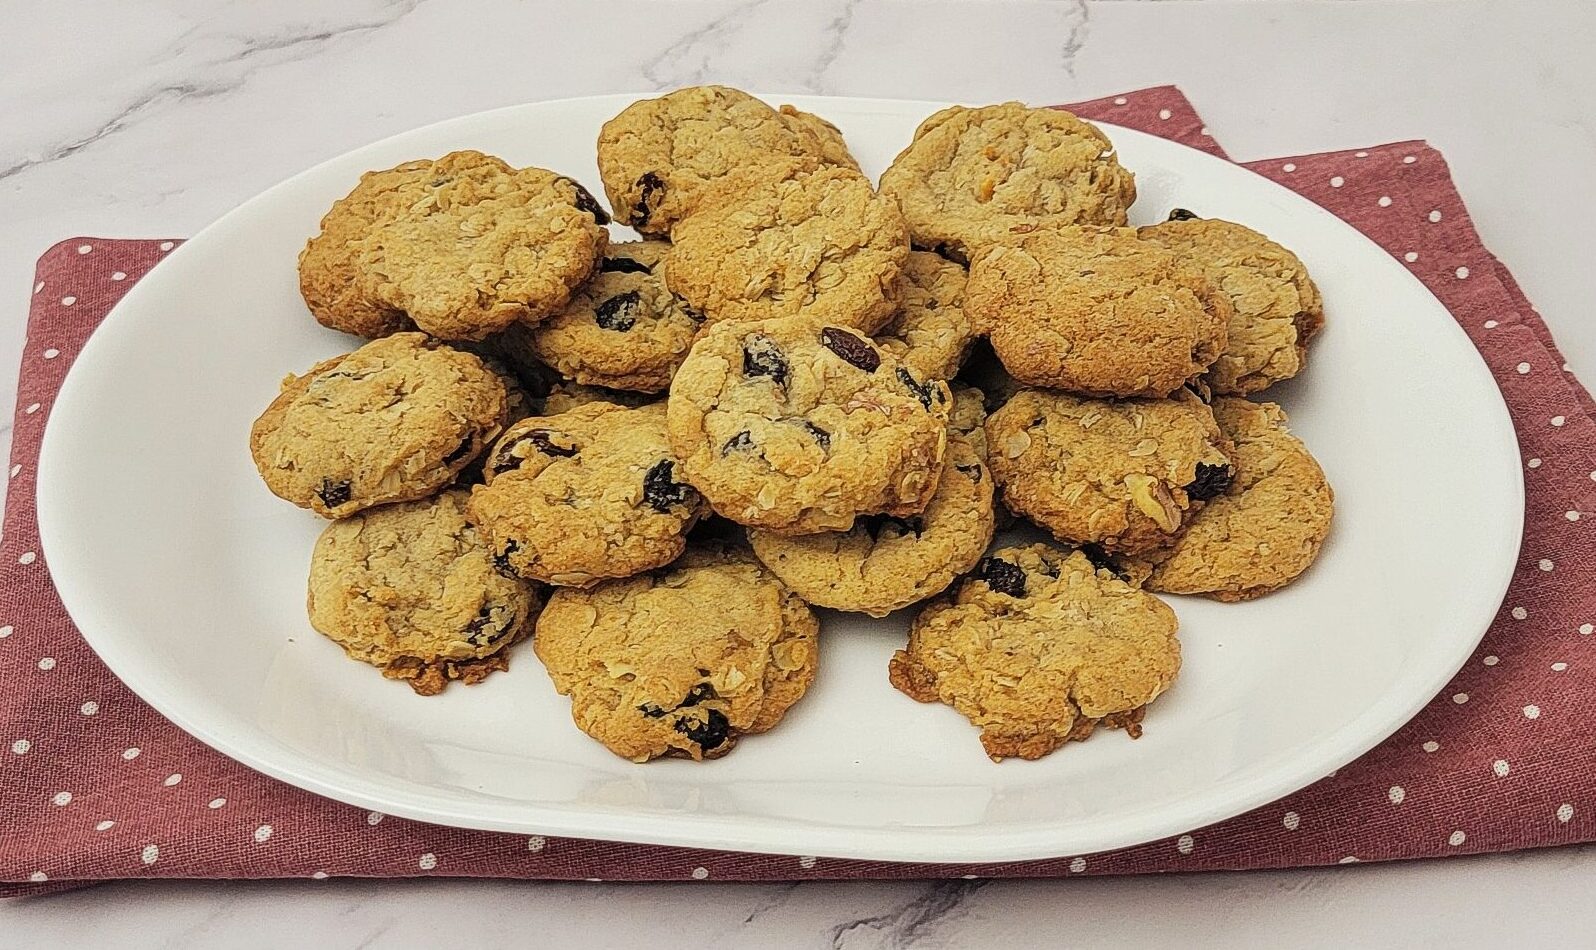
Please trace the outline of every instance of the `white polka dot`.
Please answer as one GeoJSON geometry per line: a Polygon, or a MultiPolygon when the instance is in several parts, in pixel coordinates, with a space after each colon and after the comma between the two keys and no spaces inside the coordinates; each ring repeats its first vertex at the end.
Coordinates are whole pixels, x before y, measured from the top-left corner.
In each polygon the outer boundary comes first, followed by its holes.
{"type": "Polygon", "coordinates": [[[1459,705],[1467,703],[1469,699],[1469,695],[1465,692],[1458,692],[1452,696],[1452,700],[1454,703],[1459,705]]]}
{"type": "Polygon", "coordinates": [[[1432,753],[1438,751],[1440,747],[1439,743],[1433,741],[1426,741],[1422,746],[1423,750],[1428,753],[1432,753]]]}
{"type": "Polygon", "coordinates": [[[1340,176],[1333,176],[1329,182],[1330,186],[1334,188],[1341,188],[1344,184],[1344,178],[1340,176]]]}
{"type": "Polygon", "coordinates": [[[53,795],[51,800],[53,804],[60,806],[64,806],[68,804],[72,801],[73,797],[71,793],[67,791],[62,791],[53,795]]]}
{"type": "Polygon", "coordinates": [[[1405,789],[1401,786],[1391,786],[1388,790],[1388,800],[1394,805],[1402,803],[1405,799],[1405,789]]]}
{"type": "Polygon", "coordinates": [[[1565,424],[1566,420],[1565,416],[1561,415],[1558,415],[1551,418],[1550,423],[1553,427],[1561,427],[1565,424]]]}
{"type": "Polygon", "coordinates": [[[1573,817],[1574,812],[1573,805],[1566,803],[1559,805],[1556,811],[1556,817],[1559,822],[1566,823],[1573,817]]]}
{"type": "Polygon", "coordinates": [[[1171,111],[1167,109],[1159,110],[1158,116],[1160,120],[1166,120],[1170,119],[1172,115],[1171,111]]]}
{"type": "Polygon", "coordinates": [[[1288,830],[1296,831],[1300,824],[1300,816],[1294,811],[1289,811],[1284,814],[1282,822],[1284,827],[1288,830]]]}
{"type": "Polygon", "coordinates": [[[22,464],[15,464],[11,466],[10,473],[10,477],[14,478],[22,471],[22,464]]]}
{"type": "Polygon", "coordinates": [[[1516,370],[1520,375],[1527,375],[1531,369],[1531,365],[1527,362],[1522,362],[1517,365],[1516,370]]]}
{"type": "Polygon", "coordinates": [[[159,854],[159,849],[157,845],[149,844],[144,847],[141,852],[141,861],[146,865],[153,865],[158,860],[159,854]]]}
{"type": "Polygon", "coordinates": [[[1486,320],[1483,325],[1486,329],[1493,329],[1499,325],[1498,321],[1494,320],[1486,320]]]}
{"type": "Polygon", "coordinates": [[[37,556],[35,552],[31,551],[27,551],[18,557],[17,562],[18,564],[25,565],[31,564],[36,560],[37,556]]]}
{"type": "Polygon", "coordinates": [[[117,271],[111,275],[111,280],[116,281],[121,281],[126,279],[127,275],[125,272],[117,271]]]}
{"type": "Polygon", "coordinates": [[[319,870],[311,873],[311,878],[314,880],[326,880],[329,876],[327,872],[319,870]]]}
{"type": "Polygon", "coordinates": [[[1510,772],[1510,768],[1509,763],[1505,760],[1499,759],[1492,762],[1492,769],[1494,774],[1498,777],[1506,777],[1510,772]]]}
{"type": "Polygon", "coordinates": [[[11,746],[11,751],[17,755],[22,755],[28,753],[32,747],[32,743],[26,739],[20,739],[14,741],[11,746]]]}
{"type": "Polygon", "coordinates": [[[368,825],[374,826],[380,823],[385,817],[381,812],[371,811],[366,815],[366,821],[368,825]]]}
{"type": "Polygon", "coordinates": [[[25,409],[25,413],[30,415],[36,413],[40,407],[39,403],[35,402],[28,405],[25,409]]]}
{"type": "Polygon", "coordinates": [[[692,878],[696,880],[703,880],[709,878],[709,872],[707,868],[700,866],[699,867],[695,867],[691,873],[692,878]]]}
{"type": "Polygon", "coordinates": [[[48,881],[48,877],[46,873],[42,871],[34,871],[29,876],[30,882],[37,883],[42,883],[48,881]]]}
{"type": "Polygon", "coordinates": [[[1521,606],[1517,606],[1511,609],[1511,616],[1517,620],[1524,620],[1528,616],[1526,608],[1521,606]]]}
{"type": "Polygon", "coordinates": [[[164,241],[159,246],[160,251],[170,251],[175,246],[173,241],[164,241]]]}
{"type": "Polygon", "coordinates": [[[95,830],[98,832],[103,832],[115,826],[116,822],[112,820],[102,820],[95,825],[95,830]]]}
{"type": "Polygon", "coordinates": [[[1537,705],[1532,704],[1524,706],[1522,712],[1525,717],[1532,720],[1536,719],[1540,716],[1541,710],[1537,705]]]}
{"type": "Polygon", "coordinates": [[[1392,199],[1388,196],[1381,196],[1377,202],[1378,206],[1383,207],[1389,207],[1392,203],[1392,199]]]}
{"type": "Polygon", "coordinates": [[[85,716],[92,716],[97,714],[99,710],[99,706],[97,702],[91,701],[87,701],[80,706],[80,713],[85,716]]]}
{"type": "Polygon", "coordinates": [[[1418,261],[1420,256],[1418,252],[1409,251],[1404,254],[1404,260],[1410,263],[1418,261]]]}
{"type": "Polygon", "coordinates": [[[4,626],[0,626],[0,639],[10,638],[14,631],[14,627],[11,625],[6,625],[4,626]]]}
{"type": "Polygon", "coordinates": [[[68,307],[73,306],[77,301],[77,296],[69,295],[64,297],[60,301],[61,305],[68,307]]]}
{"type": "Polygon", "coordinates": [[[163,785],[167,787],[173,787],[181,783],[182,779],[181,773],[174,773],[167,776],[163,781],[163,785]]]}
{"type": "Polygon", "coordinates": [[[1401,160],[1405,164],[1413,164],[1416,160],[1415,156],[1408,155],[1410,156],[1406,156],[1401,160]]]}
{"type": "Polygon", "coordinates": [[[122,753],[122,757],[126,760],[132,760],[136,758],[140,755],[141,751],[138,747],[132,747],[127,749],[122,753]]]}
{"type": "Polygon", "coordinates": [[[1350,856],[1345,856],[1339,859],[1338,863],[1344,865],[1356,863],[1360,863],[1357,857],[1348,855],[1350,856]]]}
{"type": "Polygon", "coordinates": [[[1555,672],[1565,672],[1568,668],[1568,663],[1560,661],[1551,664],[1551,670],[1555,672]]]}
{"type": "Polygon", "coordinates": [[[1499,657],[1495,655],[1489,655],[1483,658],[1483,664],[1489,667],[1493,667],[1499,663],[1499,657]]]}
{"type": "Polygon", "coordinates": [[[60,351],[55,348],[48,348],[43,353],[43,358],[47,360],[52,360],[58,357],[60,351]]]}
{"type": "Polygon", "coordinates": [[[1287,163],[1282,166],[1282,170],[1288,173],[1296,171],[1297,166],[1293,163],[1287,163]]]}
{"type": "Polygon", "coordinates": [[[1544,572],[1551,572],[1554,568],[1554,562],[1549,559],[1541,559],[1538,563],[1539,569],[1544,572]]]}
{"type": "Polygon", "coordinates": [[[1456,269],[1455,274],[1457,278],[1462,279],[1468,278],[1470,273],[1469,268],[1465,266],[1461,266],[1456,269]]]}
{"type": "Polygon", "coordinates": [[[1575,522],[1579,520],[1581,516],[1579,511],[1574,510],[1565,511],[1565,519],[1571,522],[1575,522]]]}
{"type": "Polygon", "coordinates": [[[1463,831],[1459,830],[1451,833],[1448,839],[1448,843],[1454,847],[1462,845],[1466,840],[1466,835],[1463,831]]]}
{"type": "Polygon", "coordinates": [[[254,839],[257,843],[263,843],[272,837],[273,830],[272,826],[268,824],[263,824],[256,829],[253,835],[254,839]]]}
{"type": "Polygon", "coordinates": [[[544,850],[546,846],[546,839],[542,836],[535,835],[529,837],[527,841],[527,850],[530,852],[540,852],[544,850]]]}
{"type": "Polygon", "coordinates": [[[219,797],[213,799],[207,803],[207,807],[212,810],[219,809],[225,806],[227,802],[226,798],[219,797]]]}
{"type": "Polygon", "coordinates": [[[418,866],[421,870],[428,871],[435,869],[437,865],[438,860],[435,854],[429,852],[421,855],[418,861],[418,866]]]}
{"type": "Polygon", "coordinates": [[[817,860],[815,856],[806,855],[798,857],[798,863],[801,868],[808,869],[812,869],[815,865],[817,860]]]}
{"type": "Polygon", "coordinates": [[[1212,137],[1208,127],[1204,126],[1199,129],[1199,134],[1206,137],[1212,137]]]}
{"type": "Polygon", "coordinates": [[[1369,153],[1366,151],[1359,151],[1354,153],[1354,157],[1359,159],[1368,157],[1369,153]]]}
{"type": "Polygon", "coordinates": [[[85,244],[78,246],[77,251],[80,254],[89,254],[92,250],[92,246],[88,244],[85,244]]]}
{"type": "Polygon", "coordinates": [[[1184,855],[1192,853],[1194,846],[1194,838],[1190,835],[1181,835],[1176,842],[1176,847],[1178,852],[1184,855]]]}
{"type": "Polygon", "coordinates": [[[41,292],[45,285],[46,284],[42,281],[36,283],[33,293],[36,295],[41,292]]]}
{"type": "Polygon", "coordinates": [[[44,657],[39,660],[37,666],[42,671],[50,671],[54,669],[56,665],[56,660],[52,657],[44,657]]]}
{"type": "Polygon", "coordinates": [[[599,878],[585,878],[584,880],[589,883],[601,883],[603,879],[599,878]]]}
{"type": "Polygon", "coordinates": [[[961,875],[961,879],[968,880],[977,880],[981,876],[974,874],[965,874],[961,875]]]}
{"type": "Polygon", "coordinates": [[[1113,101],[1115,105],[1119,105],[1121,106],[1126,105],[1128,101],[1126,97],[1120,96],[1121,97],[1116,97],[1113,101]]]}
{"type": "Polygon", "coordinates": [[[1438,223],[1442,218],[1442,213],[1438,210],[1432,210],[1429,214],[1428,218],[1431,223],[1438,223]]]}
{"type": "Polygon", "coordinates": [[[1578,629],[1580,634],[1589,636],[1594,631],[1596,631],[1596,625],[1589,623],[1584,623],[1578,629]]]}

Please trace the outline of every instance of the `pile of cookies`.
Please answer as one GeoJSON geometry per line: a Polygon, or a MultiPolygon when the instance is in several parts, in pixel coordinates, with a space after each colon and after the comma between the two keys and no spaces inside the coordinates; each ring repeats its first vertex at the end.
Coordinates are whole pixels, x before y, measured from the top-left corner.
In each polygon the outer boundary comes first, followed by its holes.
{"type": "Polygon", "coordinates": [[[1151,591],[1246,601],[1289,583],[1311,564],[1330,527],[1332,491],[1276,405],[1245,398],[1299,372],[1323,317],[1319,296],[1300,259],[1247,227],[1176,210],[1162,225],[1125,227],[1136,186],[1100,129],[1063,111],[1009,105],[947,109],[928,118],[874,188],[825,119],[711,85],[634,103],[602,126],[598,163],[611,209],[643,239],[611,244],[606,209],[574,179],[468,150],[369,173],[327,213],[299,259],[302,295],[318,322],[371,341],[288,380],[251,430],[251,454],[271,491],[330,520],[311,557],[311,623],[350,654],[426,695],[506,669],[509,648],[527,636],[581,729],[627,759],[720,757],[743,735],[772,729],[815,678],[820,623],[811,605],[879,617],[919,603],[906,643],[884,672],[910,698],[950,704],[977,725],[989,756],[1037,758],[1104,725],[1138,735],[1147,705],[1172,685],[1181,664],[1175,612],[1151,591]],[[993,545],[994,532],[1024,518],[1058,542],[993,545]]]}

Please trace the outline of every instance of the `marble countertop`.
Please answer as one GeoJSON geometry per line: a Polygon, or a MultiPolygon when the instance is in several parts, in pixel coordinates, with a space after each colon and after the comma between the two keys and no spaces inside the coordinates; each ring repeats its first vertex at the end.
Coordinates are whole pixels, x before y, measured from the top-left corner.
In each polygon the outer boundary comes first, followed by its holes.
{"type": "MultiPolygon", "coordinates": [[[[1552,326],[1575,371],[1596,379],[1596,331],[1581,273],[1590,248],[1585,219],[1596,206],[1595,5],[1547,0],[657,0],[574,3],[555,0],[363,0],[217,4],[206,0],[82,0],[6,6],[0,52],[0,376],[0,449],[7,448],[33,259],[65,236],[186,236],[271,183],[351,147],[437,119],[530,100],[720,81],[762,90],[938,99],[1069,101],[1171,81],[1181,86],[1234,157],[1249,159],[1425,136],[1445,153],[1486,242],[1511,268],[1552,326]]],[[[1184,941],[1276,945],[1559,943],[1596,925],[1596,848],[1573,848],[1533,854],[1312,871],[1072,881],[768,885],[586,885],[451,881],[126,884],[0,905],[0,945],[94,947],[411,946],[431,941],[441,926],[460,944],[908,947],[1077,943],[1099,947],[1184,941]]]]}

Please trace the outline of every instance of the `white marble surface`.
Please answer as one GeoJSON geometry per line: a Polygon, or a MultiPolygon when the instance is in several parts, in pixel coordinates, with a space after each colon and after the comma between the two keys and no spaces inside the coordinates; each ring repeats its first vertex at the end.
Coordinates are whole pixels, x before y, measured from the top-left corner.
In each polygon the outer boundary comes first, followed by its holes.
{"type": "MultiPolygon", "coordinates": [[[[1425,136],[1445,152],[1488,245],[1504,259],[1547,318],[1577,372],[1596,378],[1596,324],[1589,320],[1587,217],[1596,209],[1595,5],[1575,0],[1033,0],[678,0],[583,2],[492,0],[278,0],[72,0],[49,4],[0,1],[0,419],[9,420],[33,259],[63,236],[184,236],[252,194],[310,164],[380,136],[460,113],[540,98],[659,89],[708,79],[768,90],[907,97],[1065,101],[1165,82],[1181,84],[1234,157],[1246,159],[1425,136]]],[[[1322,871],[1093,881],[771,885],[553,885],[442,881],[123,885],[0,906],[0,947],[408,946],[437,941],[523,944],[873,947],[1217,942],[1258,945],[1466,945],[1567,943],[1596,924],[1596,849],[1569,849],[1538,854],[1322,871]]]]}

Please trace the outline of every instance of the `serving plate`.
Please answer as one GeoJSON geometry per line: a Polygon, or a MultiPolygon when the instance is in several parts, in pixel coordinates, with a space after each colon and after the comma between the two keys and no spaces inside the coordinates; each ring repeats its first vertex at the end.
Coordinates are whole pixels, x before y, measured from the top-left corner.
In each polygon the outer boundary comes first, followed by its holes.
{"type": "MultiPolygon", "coordinates": [[[[887,685],[886,659],[904,640],[908,613],[878,621],[825,611],[819,680],[776,730],[711,763],[671,760],[638,765],[618,759],[577,730],[528,645],[514,650],[510,672],[427,699],[345,657],[309,627],[304,608],[308,556],[322,521],[271,496],[247,455],[247,430],[283,378],[358,342],[316,325],[297,294],[295,256],[327,207],[366,170],[467,147],[570,173],[599,193],[593,145],[600,124],[636,97],[608,96],[529,104],[446,121],[361,148],[297,175],[237,208],[172,253],[118,304],[79,356],[53,408],[40,459],[38,509],[43,545],[63,601],[85,637],[118,677],[178,726],[235,760],[315,793],[400,816],[462,827],[779,853],[943,862],[1012,860],[1093,852],[1185,832],[1286,795],[1354,759],[1407,721],[1464,663],[1498,607],[1516,558],[1522,521],[1522,486],[1512,423],[1488,370],[1448,313],[1408,271],[1357,231],[1301,197],[1230,163],[1144,133],[1104,125],[1139,183],[1132,223],[1158,221],[1175,205],[1253,225],[1300,253],[1324,292],[1329,320],[1304,376],[1272,390],[1337,489],[1336,525],[1317,565],[1293,587],[1246,605],[1170,597],[1181,620],[1185,665],[1178,684],[1150,708],[1142,740],[1108,732],[1037,762],[986,760],[972,727],[949,707],[916,704],[887,685]]],[[[878,174],[939,102],[782,97],[837,122],[868,174],[878,174]]]]}

